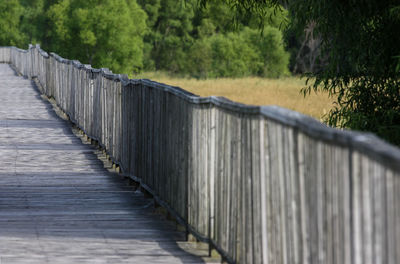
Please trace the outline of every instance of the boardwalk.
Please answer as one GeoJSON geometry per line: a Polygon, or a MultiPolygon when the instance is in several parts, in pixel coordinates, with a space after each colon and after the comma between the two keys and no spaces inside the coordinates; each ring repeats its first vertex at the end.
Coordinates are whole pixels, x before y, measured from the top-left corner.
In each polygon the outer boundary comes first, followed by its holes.
{"type": "Polygon", "coordinates": [[[104,169],[104,165],[95,155],[98,150],[82,141],[75,136],[67,122],[57,117],[50,104],[42,99],[29,80],[16,76],[15,72],[6,64],[0,64],[0,71],[0,263],[153,263],[157,262],[184,263],[201,263],[203,259],[188,253],[180,248],[191,249],[192,244],[183,242],[184,233],[177,231],[175,225],[154,212],[152,200],[144,198],[140,192],[135,192],[119,177],[104,169]]]}

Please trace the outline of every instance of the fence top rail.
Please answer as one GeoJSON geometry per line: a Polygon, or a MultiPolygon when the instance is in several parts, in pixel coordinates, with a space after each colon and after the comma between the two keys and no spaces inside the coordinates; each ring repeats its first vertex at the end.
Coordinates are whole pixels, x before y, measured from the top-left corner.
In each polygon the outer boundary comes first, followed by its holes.
{"type": "Polygon", "coordinates": [[[37,49],[40,54],[45,58],[53,58],[57,61],[64,64],[68,64],[78,69],[84,69],[85,71],[100,75],[110,80],[121,82],[121,85],[127,87],[144,86],[166,92],[175,95],[190,103],[201,105],[212,105],[224,110],[230,111],[240,115],[252,115],[274,121],[290,127],[315,139],[350,148],[354,150],[362,153],[384,164],[397,171],[400,171],[400,148],[386,142],[371,133],[343,130],[329,127],[313,118],[294,111],[277,106],[256,106],[243,104],[229,100],[224,97],[213,96],[207,97],[201,97],[187,91],[179,87],[172,86],[146,79],[129,79],[126,74],[116,74],[106,68],[97,69],[93,68],[88,64],[83,64],[77,60],[71,60],[63,58],[55,53],[48,53],[41,49],[39,45],[30,45],[28,51],[14,47],[2,47],[5,48],[12,48],[19,52],[27,53],[31,49],[37,49]]]}

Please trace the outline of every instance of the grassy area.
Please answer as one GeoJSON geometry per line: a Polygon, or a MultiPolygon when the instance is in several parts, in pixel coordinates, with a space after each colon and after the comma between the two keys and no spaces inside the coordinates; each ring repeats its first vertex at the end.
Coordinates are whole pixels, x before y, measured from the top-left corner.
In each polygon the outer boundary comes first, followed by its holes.
{"type": "Polygon", "coordinates": [[[317,119],[319,119],[332,108],[333,101],[327,94],[321,93],[317,94],[313,93],[305,98],[300,94],[300,90],[304,85],[305,80],[294,77],[279,79],[267,79],[255,77],[250,77],[234,79],[227,78],[203,80],[184,78],[171,77],[165,74],[157,72],[148,72],[133,77],[136,78],[145,78],[175,86],[178,86],[195,94],[202,96],[223,96],[231,100],[247,104],[258,105],[278,105],[287,108],[312,116],[317,119]]]}

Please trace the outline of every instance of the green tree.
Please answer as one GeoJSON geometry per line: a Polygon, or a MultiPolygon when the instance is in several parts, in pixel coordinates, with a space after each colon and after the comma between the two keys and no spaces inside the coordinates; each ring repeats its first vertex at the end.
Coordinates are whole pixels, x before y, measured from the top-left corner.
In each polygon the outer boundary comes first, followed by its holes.
{"type": "Polygon", "coordinates": [[[57,52],[61,55],[69,58],[78,59],[85,63],[89,63],[96,67],[107,67],[116,72],[130,73],[138,71],[143,67],[143,36],[146,31],[146,14],[136,2],[135,0],[89,0],[85,1],[73,0],[63,0],[51,6],[47,12],[51,27],[48,36],[51,41],[49,41],[49,49],[57,52]]]}
{"type": "MultiPolygon", "coordinates": [[[[297,23],[304,24],[315,21],[315,32],[321,36],[322,42],[321,56],[328,57],[326,67],[317,72],[308,75],[316,80],[303,91],[307,94],[312,90],[318,91],[322,90],[327,91],[331,94],[337,96],[336,106],[327,117],[327,121],[330,125],[374,132],[380,136],[396,144],[400,144],[400,72],[397,67],[399,62],[396,56],[400,55],[400,35],[393,32],[399,32],[400,24],[400,7],[398,2],[389,0],[381,1],[366,1],[362,4],[351,1],[347,2],[330,0],[318,1],[321,10],[306,8],[294,2],[291,8],[296,9],[303,14],[297,19],[297,23]]],[[[309,6],[317,6],[317,1],[310,1],[309,6]]]]}
{"type": "Polygon", "coordinates": [[[288,11],[280,6],[274,7],[265,6],[262,15],[256,16],[248,9],[239,9],[236,4],[234,5],[228,1],[210,0],[204,4],[203,8],[198,9],[198,16],[202,18],[207,18],[211,20],[215,26],[217,32],[223,32],[225,33],[235,31],[239,31],[245,27],[249,27],[255,29],[264,28],[265,26],[269,26],[283,29],[288,22],[288,11]],[[237,10],[233,14],[232,9],[237,10]]]}
{"type": "Polygon", "coordinates": [[[197,30],[205,29],[210,26],[214,29],[212,33],[226,33],[234,31],[239,31],[245,26],[240,23],[232,23],[234,22],[231,11],[231,8],[223,2],[219,1],[210,1],[206,8],[196,8],[195,19],[194,17],[193,23],[197,30]]]}
{"type": "Polygon", "coordinates": [[[154,43],[154,34],[153,32],[159,16],[159,11],[161,7],[161,0],[138,0],[138,3],[147,14],[148,17],[146,21],[147,25],[147,29],[146,33],[144,37],[144,47],[143,51],[144,55],[143,62],[145,70],[155,70],[155,62],[152,56],[153,47],[154,43]]]}
{"type": "Polygon", "coordinates": [[[275,78],[287,75],[289,74],[288,66],[289,64],[289,53],[285,51],[284,46],[282,34],[280,30],[275,27],[269,26],[265,26],[261,35],[257,30],[253,29],[247,29],[243,32],[245,40],[246,39],[252,44],[252,49],[257,51],[258,53],[259,66],[255,74],[265,77],[275,78]]]}
{"type": "Polygon", "coordinates": [[[148,58],[153,60],[146,65],[152,66],[157,70],[165,70],[174,73],[179,73],[185,70],[186,56],[186,52],[194,42],[191,34],[193,29],[192,22],[194,15],[194,1],[178,1],[174,0],[146,1],[143,0],[139,2],[149,15],[148,25],[150,29],[145,39],[148,46],[146,47],[151,47],[148,58]]]}
{"type": "Polygon", "coordinates": [[[20,18],[21,18],[23,10],[18,0],[9,0],[5,1],[0,1],[0,45],[5,46],[11,45],[14,46],[19,46],[23,43],[24,35],[20,32],[19,27],[20,18]]]}
{"type": "Polygon", "coordinates": [[[216,0],[198,0],[198,5],[204,10],[213,9],[217,12],[212,11],[218,20],[218,15],[222,10],[218,8],[215,10],[213,6],[217,5],[227,11],[221,13],[229,16],[230,24],[235,23],[235,27],[245,24],[245,26],[256,27],[262,29],[267,25],[274,26],[284,26],[287,22],[286,18],[281,16],[281,14],[286,12],[282,5],[286,7],[288,1],[284,0],[224,0],[220,1],[216,0]]]}
{"type": "MultiPolygon", "coordinates": [[[[308,74],[311,84],[302,91],[306,94],[315,91],[327,91],[337,99],[336,106],[329,114],[326,120],[330,125],[374,132],[380,136],[396,144],[400,144],[400,69],[399,65],[400,45],[400,34],[398,34],[400,26],[400,3],[396,0],[376,0],[354,1],[330,0],[285,1],[271,0],[224,0],[239,14],[244,12],[243,10],[256,14],[262,20],[267,9],[271,7],[279,8],[281,1],[290,10],[293,15],[292,23],[304,28],[313,23],[313,33],[321,38],[321,51],[318,55],[322,59],[326,59],[326,65],[319,70],[308,74]]],[[[213,0],[199,0],[203,6],[213,0]]]]}
{"type": "Polygon", "coordinates": [[[23,8],[23,11],[20,24],[20,29],[23,33],[25,37],[24,44],[27,45],[31,43],[33,44],[42,42],[46,35],[47,29],[45,10],[45,7],[49,5],[48,0],[19,0],[23,8]]]}
{"type": "MultiPolygon", "coordinates": [[[[236,77],[250,75],[279,76],[287,72],[285,56],[283,56],[282,67],[273,74],[271,69],[266,70],[265,64],[272,65],[273,57],[267,59],[268,63],[264,63],[265,56],[265,50],[276,55],[282,51],[282,55],[286,54],[283,49],[283,44],[279,30],[272,30],[278,37],[272,46],[267,46],[272,43],[264,43],[267,47],[261,47],[261,42],[267,39],[262,38],[256,42],[251,42],[245,39],[245,28],[258,28],[253,18],[247,14],[243,14],[240,21],[234,27],[230,6],[220,1],[210,1],[206,9],[199,9],[196,0],[191,1],[187,0],[178,2],[170,0],[140,0],[139,2],[144,10],[148,13],[149,18],[147,24],[150,29],[145,38],[146,70],[165,70],[171,73],[188,73],[199,78],[212,77],[236,77]],[[257,60],[257,63],[251,63],[251,60],[257,60]],[[280,52],[274,51],[277,46],[280,52]]],[[[266,21],[265,26],[278,27],[286,20],[287,11],[276,12],[273,20],[266,21]]],[[[274,13],[272,8],[268,10],[269,14],[274,13]]],[[[268,31],[269,37],[272,31],[268,31]]]]}
{"type": "Polygon", "coordinates": [[[202,38],[198,39],[192,47],[189,53],[188,65],[187,69],[191,75],[199,78],[216,77],[237,77],[253,75],[268,77],[278,77],[288,74],[289,55],[284,49],[281,32],[277,29],[266,25],[262,36],[258,30],[245,27],[241,32],[231,32],[224,34],[219,34],[201,33],[202,38]]]}

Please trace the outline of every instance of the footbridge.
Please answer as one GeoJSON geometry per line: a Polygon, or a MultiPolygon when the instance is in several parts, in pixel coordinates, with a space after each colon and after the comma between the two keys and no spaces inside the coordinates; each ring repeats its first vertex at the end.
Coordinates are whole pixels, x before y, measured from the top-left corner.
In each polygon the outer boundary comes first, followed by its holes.
{"type": "Polygon", "coordinates": [[[182,89],[146,80],[133,80],[105,69],[98,69],[44,51],[37,45],[24,50],[13,47],[0,47],[0,173],[0,263],[200,263],[225,261],[232,263],[381,263],[400,264],[400,150],[370,134],[328,128],[312,118],[275,106],[258,107],[239,104],[220,97],[199,97],[182,89]]]}

